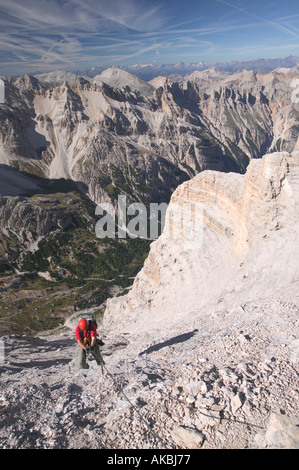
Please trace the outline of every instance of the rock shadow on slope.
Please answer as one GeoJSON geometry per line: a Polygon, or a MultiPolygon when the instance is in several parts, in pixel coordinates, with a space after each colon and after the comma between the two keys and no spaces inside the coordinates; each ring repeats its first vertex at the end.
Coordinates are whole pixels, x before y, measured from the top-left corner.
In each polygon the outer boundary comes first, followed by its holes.
{"type": "Polygon", "coordinates": [[[161,342],[151,346],[138,354],[141,356],[145,354],[149,354],[153,352],[155,352],[163,348],[171,346],[175,344],[181,343],[187,341],[193,337],[198,331],[199,330],[195,329],[193,331],[186,333],[181,334],[171,338],[163,342],[161,342]]]}

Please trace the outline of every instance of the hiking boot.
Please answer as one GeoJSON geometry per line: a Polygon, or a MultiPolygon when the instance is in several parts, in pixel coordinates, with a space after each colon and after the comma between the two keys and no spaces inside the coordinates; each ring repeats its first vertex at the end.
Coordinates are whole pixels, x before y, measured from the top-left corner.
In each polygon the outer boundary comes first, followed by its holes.
{"type": "Polygon", "coordinates": [[[79,367],[82,369],[89,369],[89,365],[87,363],[82,365],[79,367]]]}

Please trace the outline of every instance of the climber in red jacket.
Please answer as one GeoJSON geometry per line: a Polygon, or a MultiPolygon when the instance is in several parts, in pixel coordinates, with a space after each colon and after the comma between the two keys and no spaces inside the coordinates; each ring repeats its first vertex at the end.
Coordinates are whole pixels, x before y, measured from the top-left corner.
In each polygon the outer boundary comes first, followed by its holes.
{"type": "Polygon", "coordinates": [[[81,318],[75,331],[75,336],[78,343],[79,348],[78,357],[79,367],[83,369],[88,369],[89,367],[86,361],[87,357],[87,352],[90,352],[96,361],[98,365],[103,365],[104,363],[101,353],[99,349],[99,342],[97,337],[97,333],[96,326],[92,322],[85,319],[81,318]]]}

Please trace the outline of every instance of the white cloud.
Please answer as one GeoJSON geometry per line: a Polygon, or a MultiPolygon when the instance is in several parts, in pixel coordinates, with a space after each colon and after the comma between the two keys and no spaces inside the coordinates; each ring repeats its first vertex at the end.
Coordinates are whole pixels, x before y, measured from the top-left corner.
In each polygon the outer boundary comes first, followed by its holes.
{"type": "MultiPolygon", "coordinates": [[[[45,64],[54,66],[64,63],[68,66],[76,66],[88,57],[92,59],[92,54],[96,49],[104,51],[114,48],[116,51],[130,45],[133,46],[134,42],[124,40],[122,36],[129,31],[143,34],[163,25],[163,15],[158,7],[149,7],[148,3],[138,0],[70,0],[66,1],[58,0],[1,0],[0,23],[0,67],[10,62],[16,71],[17,58],[22,61],[20,69],[24,69],[24,64],[27,60],[27,71],[31,71],[44,69],[45,64]],[[117,34],[114,38],[110,34],[117,34]]],[[[138,44],[141,51],[149,45],[138,44]]],[[[136,48],[132,55],[138,55],[138,49],[136,48]]]]}
{"type": "Polygon", "coordinates": [[[218,2],[228,6],[233,9],[243,13],[245,15],[253,18],[258,20],[262,23],[260,24],[269,25],[283,32],[293,36],[297,38],[299,37],[298,30],[297,31],[295,27],[295,32],[291,26],[287,24],[283,24],[283,18],[281,18],[273,20],[267,18],[261,17],[261,16],[251,12],[246,8],[242,8],[224,0],[217,0],[218,2]]]}

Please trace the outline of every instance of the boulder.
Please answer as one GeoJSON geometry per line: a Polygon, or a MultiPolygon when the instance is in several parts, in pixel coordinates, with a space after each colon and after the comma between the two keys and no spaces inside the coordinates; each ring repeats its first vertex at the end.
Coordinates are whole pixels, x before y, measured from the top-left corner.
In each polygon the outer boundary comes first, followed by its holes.
{"type": "Polygon", "coordinates": [[[262,448],[269,448],[292,449],[299,449],[299,419],[295,417],[291,417],[281,414],[272,412],[270,416],[268,423],[267,428],[256,435],[254,442],[257,447],[262,448]]]}
{"type": "Polygon", "coordinates": [[[178,425],[173,429],[172,433],[172,437],[174,441],[179,447],[189,449],[197,449],[202,447],[205,437],[200,431],[191,428],[183,427],[185,426],[178,425]]]}

